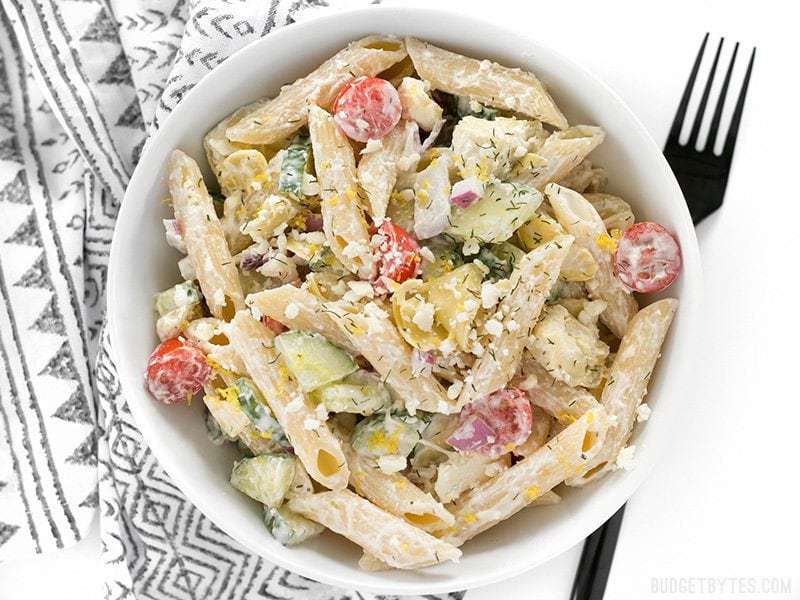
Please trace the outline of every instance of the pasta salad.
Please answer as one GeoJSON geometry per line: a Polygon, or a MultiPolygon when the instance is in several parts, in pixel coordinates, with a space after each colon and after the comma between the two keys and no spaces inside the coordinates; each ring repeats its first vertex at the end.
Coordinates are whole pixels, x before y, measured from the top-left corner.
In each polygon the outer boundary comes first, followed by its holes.
{"type": "Polygon", "coordinates": [[[559,486],[581,486],[619,468],[632,468],[634,446],[627,445],[635,424],[651,414],[643,399],[678,301],[666,298],[640,308],[636,295],[664,290],[681,272],[681,254],[677,239],[657,222],[637,222],[629,203],[606,189],[606,172],[587,157],[606,137],[599,126],[571,125],[541,82],[530,72],[456,54],[416,39],[371,36],[352,43],[274,97],[239,109],[211,130],[203,142],[214,179],[207,184],[196,161],[177,149],[170,158],[169,182],[174,218],[163,221],[167,242],[183,256],[177,261],[182,281],[155,297],[159,344],[146,365],[145,386],[156,402],[187,403],[202,391],[211,442],[239,444],[243,457],[232,466],[230,484],[263,505],[267,531],[286,547],[299,544],[327,528],[362,546],[364,569],[414,569],[460,558],[460,545],[526,507],[560,502],[559,486]]]}

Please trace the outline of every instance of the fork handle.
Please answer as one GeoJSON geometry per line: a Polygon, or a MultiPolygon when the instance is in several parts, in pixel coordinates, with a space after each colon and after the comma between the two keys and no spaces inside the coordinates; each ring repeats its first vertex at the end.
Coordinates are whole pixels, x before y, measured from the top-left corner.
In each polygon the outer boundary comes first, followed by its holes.
{"type": "Polygon", "coordinates": [[[570,596],[570,600],[602,600],[607,584],[622,523],[626,504],[623,505],[618,511],[588,537],[585,541],[570,596]]]}

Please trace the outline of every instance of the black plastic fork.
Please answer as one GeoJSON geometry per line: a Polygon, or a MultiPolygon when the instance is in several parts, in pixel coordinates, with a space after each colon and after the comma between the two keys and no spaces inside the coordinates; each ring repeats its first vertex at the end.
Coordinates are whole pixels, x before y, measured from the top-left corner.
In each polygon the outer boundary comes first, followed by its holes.
{"type": "Polygon", "coordinates": [[[695,150],[700,130],[724,41],[720,39],[691,130],[686,144],[681,145],[679,140],[690,98],[709,36],[708,32],[704,37],[671,127],[663,153],[677,178],[684,195],[695,225],[719,208],[722,204],[732,162],[736,141],[756,52],[753,48],[721,154],[715,154],[714,149],[718,135],[724,105],[739,46],[738,41],[734,48],[711,121],[706,142],[702,150],[695,150]]]}
{"type": "MultiPolygon", "coordinates": [[[[720,40],[686,145],[679,142],[689,103],[709,37],[706,33],[696,58],[673,121],[664,150],[664,154],[680,185],[693,221],[696,224],[715,211],[722,205],[756,52],[753,48],[721,154],[715,154],[714,149],[719,132],[722,114],[739,46],[735,45],[710,124],[707,140],[701,150],[696,149],[700,131],[724,41],[720,40]]],[[[624,504],[615,514],[585,540],[570,596],[570,600],[603,600],[625,509],[624,504]]]]}

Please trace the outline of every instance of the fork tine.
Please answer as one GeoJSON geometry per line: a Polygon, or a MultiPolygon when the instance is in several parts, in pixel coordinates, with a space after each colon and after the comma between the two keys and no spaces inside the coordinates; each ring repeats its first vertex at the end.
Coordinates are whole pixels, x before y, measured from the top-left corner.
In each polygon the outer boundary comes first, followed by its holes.
{"type": "Polygon", "coordinates": [[[738,98],[737,102],[723,149],[722,156],[728,160],[732,159],[737,137],[738,129],[740,124],[747,91],[753,67],[756,53],[756,49],[754,46],[738,98]]]}
{"type": "Polygon", "coordinates": [[[719,96],[709,129],[706,147],[707,151],[713,152],[717,137],[722,114],[732,73],[738,52],[739,42],[736,42],[729,64],[723,84],[720,90],[719,96]]]}
{"type": "Polygon", "coordinates": [[[707,103],[713,83],[722,47],[725,39],[721,37],[708,77],[695,117],[687,144],[690,148],[694,148],[696,144],[701,126],[707,103]]]}
{"type": "Polygon", "coordinates": [[[678,144],[680,134],[697,74],[701,63],[705,48],[709,35],[707,32],[703,39],[694,64],[675,115],[673,121],[668,137],[668,143],[678,144]]]}

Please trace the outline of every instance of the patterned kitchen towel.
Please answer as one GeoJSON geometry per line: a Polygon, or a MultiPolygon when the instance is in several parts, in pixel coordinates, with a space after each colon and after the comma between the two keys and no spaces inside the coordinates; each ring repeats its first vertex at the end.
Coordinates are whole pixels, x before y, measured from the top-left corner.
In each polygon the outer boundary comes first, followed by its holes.
{"type": "Polygon", "coordinates": [[[375,3],[361,0],[0,0],[0,307],[0,559],[66,548],[82,538],[99,508],[107,598],[132,600],[294,598],[313,599],[375,598],[370,594],[335,589],[292,574],[255,556],[220,531],[187,501],[158,465],[134,424],[120,389],[103,326],[107,257],[116,214],[129,178],[148,136],[194,84],[236,50],[275,28],[326,10],[375,3]]]}

